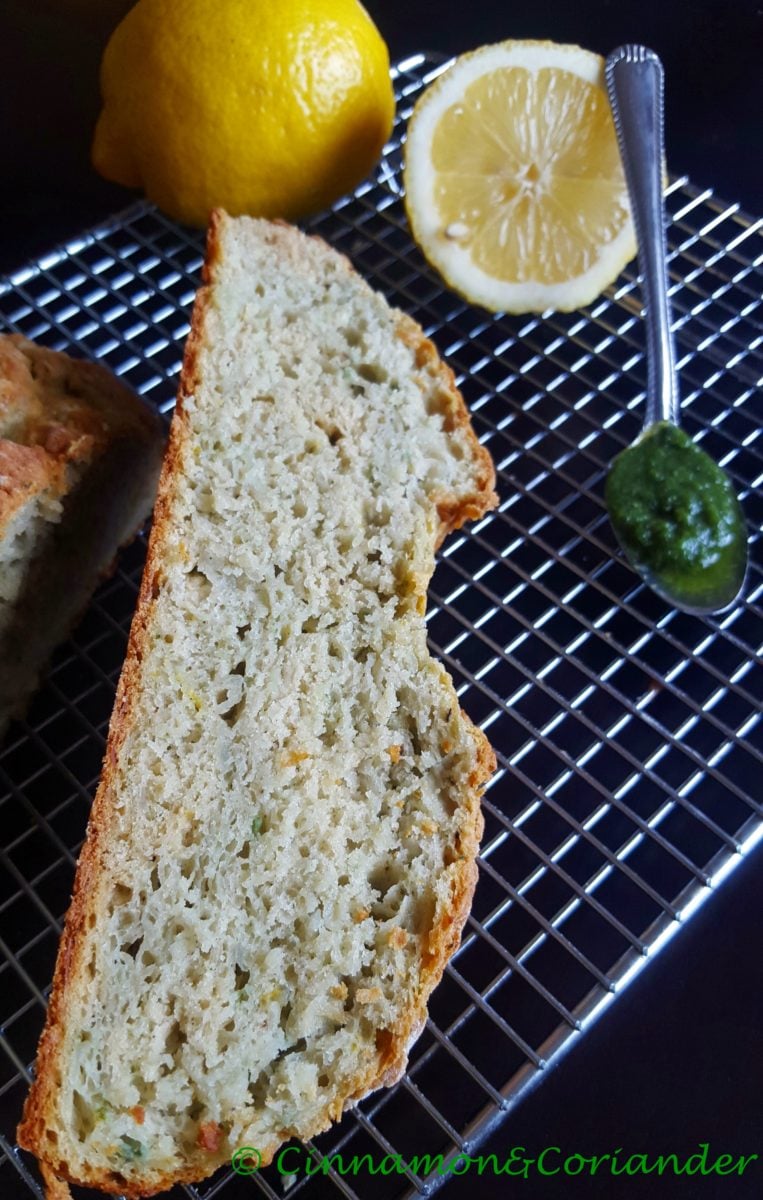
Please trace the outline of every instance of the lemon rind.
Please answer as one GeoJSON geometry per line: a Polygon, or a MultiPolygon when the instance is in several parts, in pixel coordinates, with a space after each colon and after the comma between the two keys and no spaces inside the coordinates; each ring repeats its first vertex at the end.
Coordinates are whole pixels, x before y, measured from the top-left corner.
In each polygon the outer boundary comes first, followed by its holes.
{"type": "Polygon", "coordinates": [[[413,234],[431,265],[436,268],[450,288],[464,298],[491,311],[514,314],[539,313],[549,310],[568,312],[584,307],[600,296],[617,278],[623,269],[635,256],[636,246],[633,230],[629,222],[609,244],[606,254],[601,255],[587,271],[559,282],[550,284],[532,280],[519,283],[506,282],[489,275],[476,266],[467,253],[455,244],[449,244],[437,258],[426,249],[424,240],[413,234]],[[467,271],[460,266],[462,260],[468,263],[467,271]]]}

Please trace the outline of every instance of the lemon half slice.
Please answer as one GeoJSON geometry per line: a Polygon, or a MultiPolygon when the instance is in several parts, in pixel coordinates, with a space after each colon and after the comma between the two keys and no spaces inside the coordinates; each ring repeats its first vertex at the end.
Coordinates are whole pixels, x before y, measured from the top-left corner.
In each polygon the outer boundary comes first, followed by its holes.
{"type": "Polygon", "coordinates": [[[516,313],[576,309],[597,297],[637,252],[614,126],[603,81],[604,59],[579,47],[534,41],[510,41],[465,54],[427,90],[416,105],[409,124],[405,156],[406,207],[413,235],[428,260],[455,291],[490,310],[516,313]]]}

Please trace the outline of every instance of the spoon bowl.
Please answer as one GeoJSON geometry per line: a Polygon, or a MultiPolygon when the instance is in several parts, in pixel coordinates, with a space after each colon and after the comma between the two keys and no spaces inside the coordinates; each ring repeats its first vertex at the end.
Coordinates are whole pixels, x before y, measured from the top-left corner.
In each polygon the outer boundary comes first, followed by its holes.
{"type": "Polygon", "coordinates": [[[664,75],[658,56],[645,47],[628,45],[611,52],[606,61],[605,76],[633,213],[644,292],[648,380],[644,426],[637,440],[614,460],[606,484],[605,497],[612,527],[625,556],[649,586],[676,607],[695,614],[720,613],[735,603],[743,590],[747,569],[747,529],[731,478],[679,427],[680,405],[669,304],[664,209],[662,191],[664,75]]]}

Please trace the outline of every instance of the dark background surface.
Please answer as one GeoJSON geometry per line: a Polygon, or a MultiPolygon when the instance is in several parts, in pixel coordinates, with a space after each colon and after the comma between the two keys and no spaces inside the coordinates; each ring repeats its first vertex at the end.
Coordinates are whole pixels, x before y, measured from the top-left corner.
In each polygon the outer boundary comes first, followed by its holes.
{"type": "MultiPolygon", "coordinates": [[[[534,1158],[545,1146],[558,1145],[567,1153],[600,1154],[613,1151],[690,1154],[707,1140],[715,1153],[762,1155],[742,1178],[571,1178],[495,1180],[467,1176],[448,1185],[446,1195],[552,1197],[643,1197],[690,1200],[763,1196],[763,971],[761,967],[761,916],[763,912],[763,854],[759,848],[569,1054],[505,1120],[483,1151],[503,1156],[519,1144],[534,1158]]],[[[763,213],[763,173],[760,166],[763,36],[763,5],[748,0],[689,4],[654,0],[538,0],[522,5],[486,0],[466,0],[458,5],[422,0],[369,0],[367,5],[387,40],[393,59],[423,48],[455,53],[506,37],[533,37],[576,42],[603,53],[625,41],[643,41],[658,51],[666,64],[667,164],[754,214],[763,213]]],[[[109,30],[129,4],[123,0],[0,0],[0,112],[3,134],[0,198],[0,270],[11,269],[125,205],[132,195],[99,179],[88,166],[89,141],[98,107],[98,61],[109,30]]]]}
{"type": "MultiPolygon", "coordinates": [[[[386,39],[393,59],[424,48],[453,54],[507,37],[530,37],[575,42],[604,54],[624,41],[644,41],[662,56],[666,70],[667,158],[672,173],[688,172],[696,183],[710,186],[756,215],[763,213],[763,172],[760,164],[763,40],[763,4],[755,0],[535,0],[522,4],[499,0],[368,0],[367,6],[386,39]]],[[[0,0],[0,117],[3,136],[0,199],[0,269],[10,269],[124,205],[131,194],[98,178],[89,166],[89,144],[99,105],[98,64],[109,32],[132,0],[0,0]]]]}

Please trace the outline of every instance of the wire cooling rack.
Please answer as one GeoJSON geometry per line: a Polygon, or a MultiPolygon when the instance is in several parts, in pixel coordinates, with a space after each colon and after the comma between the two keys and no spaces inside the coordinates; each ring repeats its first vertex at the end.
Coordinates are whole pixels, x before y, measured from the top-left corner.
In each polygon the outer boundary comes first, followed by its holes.
{"type": "MultiPolygon", "coordinates": [[[[761,539],[754,533],[747,600],[715,620],[675,613],[642,584],[617,554],[601,498],[606,467],[640,428],[645,376],[639,293],[633,266],[591,308],[569,315],[517,318],[486,316],[445,290],[411,244],[400,198],[400,147],[412,101],[444,64],[420,54],[395,68],[399,121],[376,177],[309,225],[352,259],[367,279],[420,321],[453,366],[480,435],[499,468],[500,509],[445,544],[433,582],[428,617],[431,645],[453,674],[464,708],[488,731],[500,768],[484,800],[486,822],[477,895],[460,950],[432,999],[429,1020],[400,1085],[372,1096],[309,1147],[315,1161],[331,1170],[296,1180],[288,1195],[378,1198],[431,1193],[448,1181],[444,1174],[342,1175],[326,1156],[445,1155],[472,1151],[550,1062],[584,1032],[762,836],[763,811],[748,789],[763,767],[763,632],[761,539]]],[[[92,797],[146,548],[140,539],[124,555],[69,642],[60,649],[25,721],[12,727],[0,756],[0,1188],[3,1197],[42,1196],[32,1162],[12,1145],[44,1012],[57,943],[92,797]]],[[[56,347],[105,362],[166,413],[172,406],[203,242],[140,203],[0,284],[0,324],[56,347]]],[[[759,388],[762,374],[761,225],[683,179],[669,187],[671,279],[687,430],[734,478],[752,530],[761,530],[763,463],[759,388]]],[[[284,1179],[271,1167],[249,1179],[225,1171],[201,1186],[175,1189],[174,1197],[283,1196],[284,1179]]]]}

